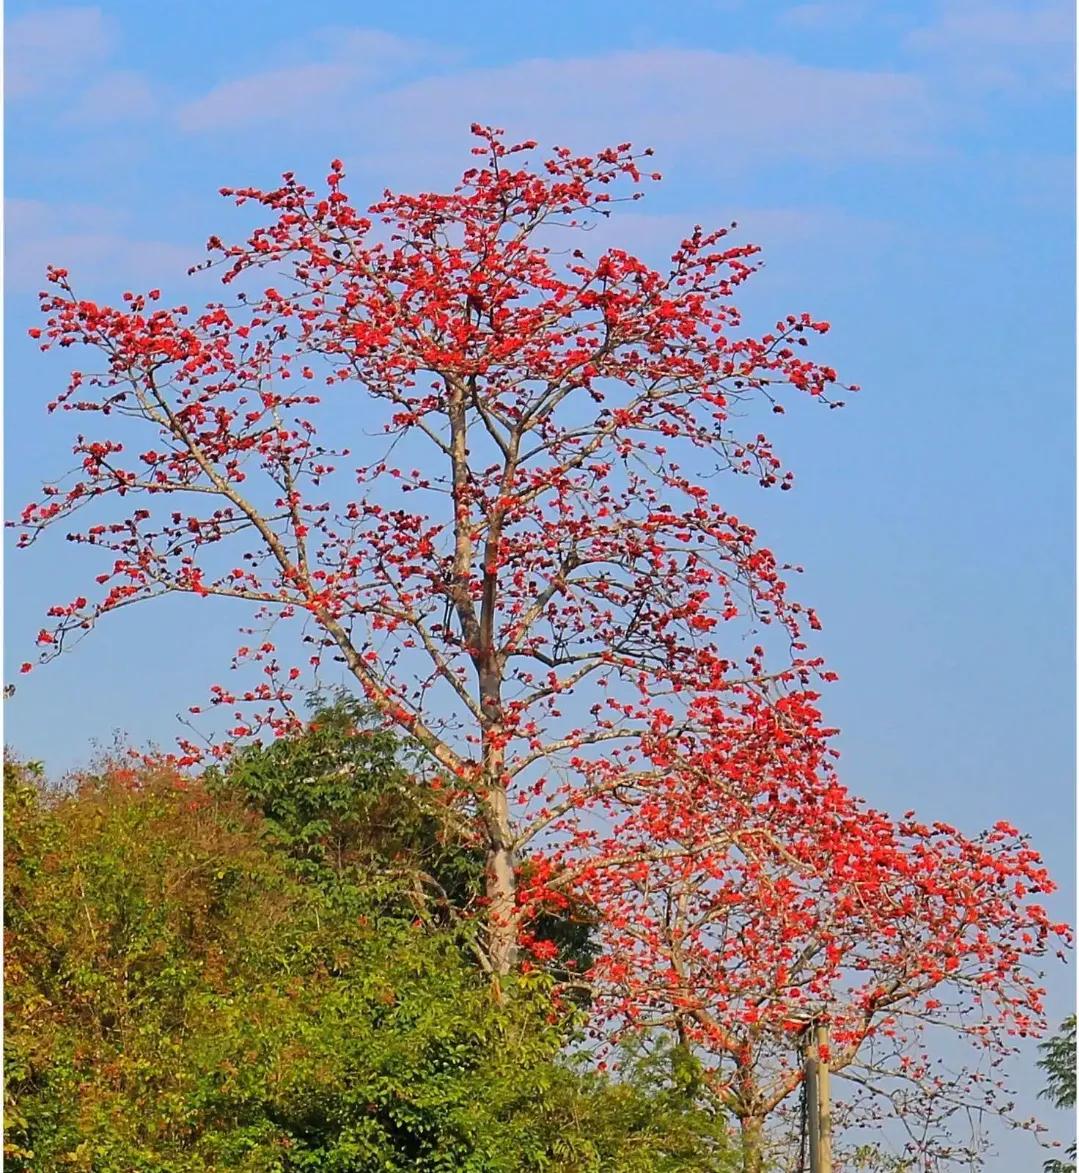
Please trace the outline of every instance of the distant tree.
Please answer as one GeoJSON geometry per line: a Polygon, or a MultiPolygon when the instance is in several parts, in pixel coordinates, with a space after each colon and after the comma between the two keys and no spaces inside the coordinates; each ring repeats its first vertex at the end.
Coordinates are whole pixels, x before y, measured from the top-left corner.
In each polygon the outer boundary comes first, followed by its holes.
{"type": "Polygon", "coordinates": [[[1052,921],[1040,899],[1055,886],[1030,842],[1004,821],[975,838],[943,823],[923,824],[911,812],[896,820],[854,799],[795,742],[788,752],[811,769],[794,787],[788,763],[776,765],[776,746],[766,741],[755,754],[751,740],[735,730],[727,746],[688,762],[672,761],[663,786],[607,802],[605,828],[582,863],[573,849],[551,859],[553,885],[581,883],[601,914],[601,950],[592,973],[599,1007],[615,1025],[678,1031],[701,1061],[700,1081],[742,1125],[746,1173],[758,1173],[766,1162],[771,1130],[795,1108],[803,1077],[803,1039],[810,1023],[829,1026],[837,1125],[881,1131],[887,1119],[904,1155],[919,1168],[978,1161],[983,1139],[966,1125],[989,1111],[1017,1123],[1001,1065],[1019,1040],[1044,1030],[1040,959],[1070,945],[1070,926],[1052,921]],[[939,1042],[947,1037],[951,1063],[941,1064],[939,1042]],[[956,1043],[967,1044],[970,1062],[963,1066],[956,1043]]]}
{"type": "Polygon", "coordinates": [[[365,913],[359,867],[348,909],[296,865],[260,816],[165,769],[115,767],[79,780],[70,794],[46,790],[32,767],[9,762],[5,780],[5,1167],[16,1173],[195,1173],[216,1170],[363,1173],[467,1170],[475,1173],[721,1170],[730,1168],[723,1119],[645,1066],[618,1083],[571,1060],[574,1012],[552,1013],[550,978],[538,972],[507,983],[500,1002],[453,935],[418,924],[376,883],[365,913]]]}
{"type": "MultiPolygon", "coordinates": [[[[1074,1014],[1064,1020],[1058,1033],[1039,1045],[1043,1055],[1038,1065],[1046,1074],[1047,1085],[1039,1094],[1060,1110],[1074,1109],[1076,1104],[1076,1055],[1077,1043],[1076,1030],[1077,1020],[1074,1014]]],[[[1076,1173],[1076,1142],[1072,1141],[1067,1151],[1068,1160],[1056,1158],[1047,1160],[1044,1164],[1045,1173],[1076,1173]]]]}

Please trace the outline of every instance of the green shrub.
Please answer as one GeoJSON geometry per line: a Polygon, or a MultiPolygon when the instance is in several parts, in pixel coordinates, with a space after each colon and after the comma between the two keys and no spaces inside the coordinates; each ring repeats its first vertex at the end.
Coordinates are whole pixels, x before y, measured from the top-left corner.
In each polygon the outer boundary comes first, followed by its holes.
{"type": "Polygon", "coordinates": [[[47,792],[33,767],[9,763],[6,775],[6,1166],[14,1173],[84,1170],[99,1173],[189,1173],[200,1170],[347,1171],[683,1170],[724,1168],[722,1124],[652,1073],[618,1083],[567,1061],[573,1014],[554,1011],[549,974],[524,975],[496,998],[456,933],[414,916],[406,895],[391,900],[384,877],[364,890],[363,851],[353,860],[347,901],[299,868],[290,830],[220,788],[214,793],[160,770],[109,770],[64,794],[47,792]]]}

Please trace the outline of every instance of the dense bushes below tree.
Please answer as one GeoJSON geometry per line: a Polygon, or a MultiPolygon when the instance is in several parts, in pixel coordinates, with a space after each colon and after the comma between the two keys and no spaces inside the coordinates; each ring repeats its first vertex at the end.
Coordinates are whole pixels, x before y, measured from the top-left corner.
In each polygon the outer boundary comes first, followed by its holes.
{"type": "Polygon", "coordinates": [[[551,1001],[552,974],[536,970],[509,981],[497,999],[469,948],[467,929],[438,905],[467,907],[478,855],[446,831],[442,818],[407,807],[392,744],[374,737],[354,744],[341,724],[331,738],[245,758],[234,771],[194,784],[163,770],[107,767],[63,792],[48,791],[35,767],[9,763],[6,772],[6,1167],[15,1173],[234,1170],[402,1171],[407,1170],[681,1170],[726,1168],[722,1123],[695,1104],[666,1063],[639,1064],[617,1082],[572,1059],[581,1011],[551,1001]],[[271,769],[310,771],[308,786],[281,787],[271,769]],[[429,876],[426,892],[416,895],[416,872],[429,876]]]}

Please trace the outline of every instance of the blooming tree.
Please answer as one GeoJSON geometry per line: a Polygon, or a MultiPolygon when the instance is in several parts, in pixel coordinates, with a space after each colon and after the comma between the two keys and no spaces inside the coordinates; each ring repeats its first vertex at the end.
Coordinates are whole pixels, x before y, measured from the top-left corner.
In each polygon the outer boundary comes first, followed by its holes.
{"type": "MultiPolygon", "coordinates": [[[[550,945],[528,930],[536,910],[585,902],[601,915],[604,951],[590,978],[602,1009],[621,1024],[670,1027],[702,1057],[708,1088],[742,1124],[748,1170],[761,1167],[766,1124],[800,1086],[799,1042],[810,1022],[830,1025],[833,1067],[907,1122],[994,1086],[975,1070],[948,1085],[930,1073],[915,1038],[929,1024],[949,1024],[991,1052],[1040,1025],[1040,990],[1025,966],[1065,931],[1028,897],[1051,886],[1035,853],[1005,825],[974,841],[947,827],[890,818],[856,804],[834,779],[816,688],[830,674],[807,651],[802,629],[817,626],[815,614],[788,596],[784,567],[713,493],[720,470],[786,489],[792,483],[763,433],[734,427],[757,407],[779,413],[796,392],[829,404],[837,373],[804,357],[800,347],[828,326],[801,313],[759,336],[746,333],[731,298],[753,271],[756,249],[695,228],[660,272],[620,248],[587,255],[589,226],[641,192],[643,156],[625,144],[583,157],[563,149],[536,165],[531,142],[508,146],[497,131],[476,127],[478,161],[450,194],[386,195],[363,211],[346,195],[338,162],[319,193],[286,174],[279,188],[225,191],[269,218],[240,244],[208,243],[230,298],[197,312],[162,308],[158,292],[127,293],[118,307],[79,299],[65,269],[50,269],[42,348],[86,346],[100,357],[49,406],[102,418],[103,436],[77,438],[75,475],[49,484],[18,520],[24,545],[58,524],[103,558],[96,589],[53,607],[38,640],[47,661],[113,610],[172,594],[246,602],[253,616],[232,666],[255,672],[251,684],[212,687],[210,701],[230,715],[227,732],[207,745],[183,741],[187,764],[247,737],[294,730],[299,682],[331,662],[352,676],[358,694],[427,753],[441,782],[472,815],[486,853],[484,961],[496,978],[550,945]],[[309,647],[305,663],[274,630],[290,620],[309,647]]],[[[929,1113],[920,1151],[943,1153],[929,1113]]]]}
{"type": "Polygon", "coordinates": [[[593,834],[587,854],[551,860],[555,885],[580,883],[600,912],[605,944],[593,976],[601,1007],[613,1021],[674,1032],[701,1057],[703,1085],[741,1125],[747,1173],[762,1169],[770,1122],[779,1124],[804,1079],[804,1044],[817,1024],[829,1027],[826,1058],[843,1091],[836,1119],[872,1131],[879,1145],[885,1118],[898,1122],[905,1158],[926,1169],[975,1160],[981,1151],[977,1121],[990,1112],[1020,1122],[999,1068],[1018,1038],[1040,1034],[1044,1027],[1038,958],[1070,941],[1068,925],[1053,923],[1037,897],[1055,888],[1038,855],[1016,829],[1003,821],[974,839],[943,823],[923,824],[910,811],[898,821],[855,800],[832,777],[821,740],[803,732],[793,738],[775,724],[732,728],[691,759],[673,762],[654,784],[602,795],[609,831],[593,834]],[[965,1051],[972,1062],[952,1064],[965,1051]]]}
{"type": "MultiPolygon", "coordinates": [[[[787,596],[782,568],[748,525],[715,501],[708,476],[721,469],[787,489],[791,481],[762,433],[736,434],[731,408],[758,404],[779,413],[791,392],[828,402],[837,374],[801,355],[808,336],[828,328],[806,314],[788,316],[761,337],[746,334],[730,297],[753,270],[754,246],[726,244],[726,231],[693,230],[661,273],[619,248],[587,257],[587,225],[640,193],[642,157],[625,144],[582,157],[560,148],[542,165],[528,163],[535,143],[505,144],[497,131],[476,126],[478,162],[450,194],[391,195],[361,211],[345,193],[339,161],[318,193],[286,174],[279,188],[224,191],[270,217],[241,244],[208,243],[233,298],[198,312],[161,308],[157,291],[126,295],[117,307],[80,299],[64,269],[50,269],[42,348],[88,346],[101,360],[93,372],[78,371],[50,407],[100,417],[104,435],[78,437],[76,475],[50,485],[20,516],[23,545],[79,514],[87,519],[67,537],[102,556],[97,588],[53,608],[38,641],[47,660],[111,611],[172,593],[245,602],[265,621],[297,620],[310,647],[310,665],[288,664],[277,635],[249,638],[236,657],[260,674],[249,687],[214,685],[211,700],[235,715],[217,753],[236,738],[293,727],[292,694],[307,671],[331,660],[345,667],[362,697],[419,744],[474,811],[486,845],[486,956],[495,975],[515,967],[531,904],[519,892],[520,865],[546,841],[584,843],[600,797],[656,777],[656,764],[687,739],[704,744],[726,722],[796,731],[809,721],[818,661],[807,658],[800,630],[817,618],[787,596]],[[762,643],[746,656],[723,633],[742,619],[762,643]]],[[[206,749],[186,740],[184,759],[194,763],[206,749]]]]}

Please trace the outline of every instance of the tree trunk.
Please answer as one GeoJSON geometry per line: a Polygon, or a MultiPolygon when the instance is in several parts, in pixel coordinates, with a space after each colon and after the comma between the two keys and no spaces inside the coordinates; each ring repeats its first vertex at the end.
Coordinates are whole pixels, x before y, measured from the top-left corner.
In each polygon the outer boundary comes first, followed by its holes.
{"type": "Polygon", "coordinates": [[[485,887],[488,902],[487,917],[489,961],[496,976],[506,975],[515,969],[517,962],[517,941],[516,904],[517,880],[512,827],[503,771],[502,750],[488,747],[485,757],[485,780],[488,787],[482,804],[488,843],[486,861],[485,887]]]}
{"type": "Polygon", "coordinates": [[[742,1167],[743,1173],[764,1173],[764,1141],[763,1120],[759,1117],[740,1117],[742,1149],[742,1167]]]}
{"type": "MultiPolygon", "coordinates": [[[[516,892],[517,884],[513,831],[508,804],[501,702],[502,668],[495,647],[499,547],[503,515],[497,508],[488,515],[488,533],[484,549],[482,602],[477,617],[471,592],[474,548],[472,512],[465,385],[460,379],[446,375],[447,411],[450,424],[455,536],[452,588],[448,596],[459,618],[463,638],[477,671],[482,736],[481,813],[487,840],[485,891],[487,902],[487,954],[495,979],[512,972],[517,962],[516,892]]],[[[511,485],[514,465],[511,457],[503,476],[503,491],[511,485]]]]}

